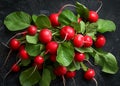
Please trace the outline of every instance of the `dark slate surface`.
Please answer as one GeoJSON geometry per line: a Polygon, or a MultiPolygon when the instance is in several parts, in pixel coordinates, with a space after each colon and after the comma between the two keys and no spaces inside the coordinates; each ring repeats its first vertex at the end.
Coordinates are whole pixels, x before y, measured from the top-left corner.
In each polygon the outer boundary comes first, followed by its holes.
{"type": "MultiPolygon", "coordinates": [[[[14,34],[6,30],[3,24],[3,20],[5,17],[5,16],[14,11],[24,11],[31,14],[37,14],[44,13],[48,15],[53,12],[57,12],[60,8],[62,6],[65,4],[69,3],[74,4],[75,2],[75,0],[0,0],[0,41],[5,42],[14,34]]],[[[109,19],[115,22],[117,27],[117,29],[115,32],[109,33],[105,33],[105,37],[107,38],[107,43],[103,50],[105,50],[114,54],[116,57],[118,61],[119,67],[120,65],[120,27],[120,4],[120,0],[103,0],[103,6],[99,13],[100,18],[109,19]]],[[[120,86],[120,71],[116,74],[115,75],[111,75],[103,73],[96,67],[97,74],[96,77],[99,84],[99,86],[120,86]]],[[[13,73],[8,76],[9,77],[5,80],[5,84],[3,85],[3,81],[1,77],[0,78],[0,86],[16,86],[20,86],[18,78],[19,73],[17,74],[13,74],[13,73]]],[[[95,86],[95,84],[93,81],[89,81],[89,82],[83,79],[83,73],[82,71],[78,71],[77,74],[76,78],[75,76],[76,86],[95,86]]],[[[96,1],[97,0],[77,0],[80,2],[84,4],[90,9],[95,10],[97,9],[99,5],[96,1]]],[[[5,57],[7,52],[8,52],[8,49],[4,47],[0,44],[0,67],[3,63],[4,57],[5,57]]],[[[9,61],[9,64],[6,65],[6,69],[5,67],[4,70],[0,71],[0,76],[3,76],[5,73],[9,68],[14,61],[15,60],[11,58],[9,61]]],[[[63,86],[62,81],[62,80],[58,78],[54,81],[52,81],[51,86],[63,86]]],[[[66,86],[73,86],[73,83],[71,79],[67,80],[66,86]]],[[[13,55],[12,57],[14,58],[15,56],[13,55]]]]}

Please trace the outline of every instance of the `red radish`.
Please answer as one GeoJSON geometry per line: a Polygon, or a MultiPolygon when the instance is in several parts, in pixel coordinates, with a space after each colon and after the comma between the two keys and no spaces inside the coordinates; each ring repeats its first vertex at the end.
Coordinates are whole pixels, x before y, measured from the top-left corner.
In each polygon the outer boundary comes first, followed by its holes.
{"type": "Polygon", "coordinates": [[[85,36],[84,37],[84,47],[91,47],[93,43],[92,37],[87,35],[85,36]]]}
{"type": "Polygon", "coordinates": [[[17,50],[20,46],[20,41],[15,38],[13,38],[12,40],[11,38],[9,45],[12,50],[17,50]]]}
{"type": "Polygon", "coordinates": [[[95,73],[94,69],[89,69],[85,72],[84,77],[85,79],[90,80],[94,78],[95,74],[95,73]]]}
{"type": "Polygon", "coordinates": [[[53,27],[54,26],[59,26],[60,24],[58,20],[59,14],[57,13],[52,13],[49,17],[50,21],[53,27]]]}
{"type": "Polygon", "coordinates": [[[78,48],[83,46],[84,42],[84,38],[83,35],[79,34],[78,34],[74,37],[73,42],[74,46],[78,48]]]}
{"type": "Polygon", "coordinates": [[[21,45],[19,48],[19,52],[20,51],[23,49],[25,49],[25,45],[21,45]]]}
{"type": "Polygon", "coordinates": [[[66,37],[66,40],[70,40],[74,37],[75,33],[75,32],[74,28],[73,28],[69,26],[64,26],[60,31],[60,33],[61,37],[65,39],[66,37]]]}
{"type": "Polygon", "coordinates": [[[96,22],[97,21],[99,17],[97,13],[98,12],[93,11],[89,11],[89,15],[88,20],[91,22],[96,22]]]}
{"type": "Polygon", "coordinates": [[[39,55],[34,58],[34,63],[37,65],[42,65],[44,62],[44,58],[41,56],[39,55]]]}
{"type": "Polygon", "coordinates": [[[41,42],[46,44],[47,43],[51,41],[52,39],[52,33],[49,29],[45,28],[46,29],[42,29],[39,33],[39,39],[41,42]]]}
{"type": "Polygon", "coordinates": [[[54,71],[55,75],[60,76],[62,76],[66,74],[67,70],[68,69],[64,66],[59,66],[55,68],[54,71]]]}
{"type": "Polygon", "coordinates": [[[28,27],[27,32],[28,34],[33,36],[34,35],[37,33],[37,27],[33,25],[32,25],[28,27]]]}
{"type": "Polygon", "coordinates": [[[94,43],[96,48],[101,48],[105,45],[106,41],[106,38],[102,35],[98,35],[96,40],[95,43],[94,43]]]}
{"type": "Polygon", "coordinates": [[[33,63],[34,68],[36,65],[37,67],[37,69],[40,70],[44,67],[43,66],[42,64],[38,65],[35,63],[33,63]]]}
{"type": "Polygon", "coordinates": [[[80,62],[84,61],[85,57],[85,54],[83,53],[76,52],[74,58],[75,61],[80,62]]]}
{"type": "Polygon", "coordinates": [[[17,64],[14,64],[11,69],[12,69],[13,72],[17,72],[21,69],[20,68],[17,64]]]}
{"type": "Polygon", "coordinates": [[[54,41],[49,42],[46,46],[46,52],[49,52],[51,54],[56,54],[57,52],[58,47],[58,43],[54,41]]]}
{"type": "Polygon", "coordinates": [[[24,48],[20,50],[19,53],[20,57],[25,60],[29,59],[29,56],[26,50],[24,48]]]}
{"type": "Polygon", "coordinates": [[[50,57],[49,57],[52,62],[56,62],[56,55],[50,55],[50,57]]]}
{"type": "Polygon", "coordinates": [[[76,74],[76,71],[67,71],[65,75],[67,78],[74,78],[76,74]]]}
{"type": "Polygon", "coordinates": [[[78,18],[78,23],[79,23],[83,20],[81,18],[78,18]]]}

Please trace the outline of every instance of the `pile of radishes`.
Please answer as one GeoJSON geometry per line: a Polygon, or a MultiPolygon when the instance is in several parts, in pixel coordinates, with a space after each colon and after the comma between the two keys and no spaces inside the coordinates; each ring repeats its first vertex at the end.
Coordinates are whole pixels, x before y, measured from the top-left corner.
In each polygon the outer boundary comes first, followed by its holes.
{"type": "MultiPolygon", "coordinates": [[[[84,71],[84,78],[88,80],[92,80],[97,81],[95,80],[95,76],[96,74],[92,63],[88,60],[92,57],[99,55],[99,50],[96,49],[101,49],[106,43],[106,39],[104,35],[102,33],[109,31],[113,31],[115,29],[113,26],[112,30],[96,30],[99,26],[99,17],[97,12],[89,10],[83,5],[78,2],[77,2],[76,6],[72,5],[71,6],[76,8],[77,9],[76,13],[71,12],[73,11],[68,10],[63,10],[63,8],[57,13],[53,13],[48,16],[44,15],[40,15],[40,16],[33,15],[30,23],[30,25],[28,21],[27,23],[22,25],[22,23],[24,23],[28,20],[24,19],[21,21],[17,20],[10,25],[10,24],[8,24],[14,16],[12,15],[14,15],[18,16],[14,18],[18,19],[23,18],[22,15],[26,16],[27,14],[23,12],[15,12],[8,15],[5,19],[4,23],[9,30],[12,31],[16,31],[26,29],[23,31],[18,33],[9,39],[11,40],[8,41],[8,45],[4,44],[10,48],[10,50],[9,54],[6,59],[2,68],[4,68],[5,64],[7,64],[9,57],[10,53],[14,51],[18,53],[17,56],[18,61],[13,64],[10,69],[9,74],[11,71],[15,72],[24,71],[20,74],[20,82],[22,86],[31,86],[38,83],[42,86],[49,86],[52,79],[53,80],[54,80],[56,76],[62,77],[63,78],[64,86],[65,86],[65,78],[71,78],[73,79],[76,75],[76,71],[80,70],[80,69],[84,71]],[[19,27],[13,28],[16,23],[19,27]],[[22,66],[23,67],[27,69],[23,71],[22,66]],[[19,25],[18,22],[23,22],[19,25]],[[46,81],[43,80],[47,80],[47,85],[46,82],[46,81]]],[[[111,68],[109,72],[108,70],[107,72],[113,74],[117,72],[118,71],[112,71],[111,68]]],[[[4,80],[8,75],[8,73],[4,76],[4,80]]],[[[95,58],[95,61],[101,61],[100,60],[95,58]]],[[[98,62],[98,65],[103,66],[98,62]]],[[[106,21],[100,20],[101,21],[105,22],[106,21]]],[[[66,6],[70,6],[71,5],[66,5],[66,6]]],[[[104,69],[103,72],[106,72],[104,69]]],[[[96,82],[96,86],[97,86],[97,82],[96,82]]],[[[64,8],[65,9],[65,5],[64,8]]]]}

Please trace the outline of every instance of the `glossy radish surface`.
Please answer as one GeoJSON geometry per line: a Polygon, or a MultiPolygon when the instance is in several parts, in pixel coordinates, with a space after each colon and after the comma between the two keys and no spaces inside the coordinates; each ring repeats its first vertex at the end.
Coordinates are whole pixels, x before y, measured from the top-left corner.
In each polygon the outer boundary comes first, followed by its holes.
{"type": "Polygon", "coordinates": [[[19,56],[23,59],[25,60],[29,59],[29,56],[26,50],[24,48],[19,51],[19,56]]]}
{"type": "Polygon", "coordinates": [[[44,58],[41,56],[39,55],[34,58],[34,62],[36,65],[40,65],[44,63],[44,58]]]}
{"type": "Polygon", "coordinates": [[[19,49],[20,45],[20,41],[14,38],[15,39],[11,39],[9,45],[12,50],[16,50],[19,49]]]}
{"type": "Polygon", "coordinates": [[[33,25],[32,25],[28,27],[27,32],[29,35],[35,35],[37,32],[37,27],[33,25]]]}
{"type": "Polygon", "coordinates": [[[57,52],[58,47],[58,43],[54,41],[49,42],[46,46],[46,52],[50,53],[51,54],[56,54],[57,52]]]}
{"type": "Polygon", "coordinates": [[[57,13],[54,13],[50,14],[49,18],[52,25],[53,26],[59,26],[60,24],[58,20],[59,14],[57,13]]]}
{"type": "Polygon", "coordinates": [[[91,47],[93,43],[92,37],[91,37],[87,35],[85,35],[84,38],[84,47],[91,47]]]}
{"type": "Polygon", "coordinates": [[[84,77],[85,79],[90,80],[94,78],[95,74],[95,73],[94,69],[89,69],[85,72],[84,77]]]}
{"type": "Polygon", "coordinates": [[[13,72],[19,72],[20,68],[17,64],[14,64],[11,69],[13,72]]]}
{"type": "Polygon", "coordinates": [[[75,32],[74,28],[73,28],[69,26],[63,26],[65,27],[61,28],[60,33],[61,36],[64,40],[66,36],[66,40],[70,40],[74,37],[75,33],[75,32]]]}
{"type": "Polygon", "coordinates": [[[91,22],[96,22],[97,21],[99,17],[97,13],[94,11],[89,11],[89,15],[88,20],[91,22]]]}
{"type": "Polygon", "coordinates": [[[76,71],[67,71],[65,75],[66,78],[74,78],[76,74],[76,71]]]}
{"type": "Polygon", "coordinates": [[[83,46],[84,42],[84,38],[83,35],[79,34],[75,35],[75,36],[73,40],[73,42],[74,46],[78,48],[83,46]]]}
{"type": "Polygon", "coordinates": [[[84,61],[85,57],[85,54],[83,53],[76,52],[74,58],[75,61],[80,62],[84,61]]]}
{"type": "Polygon", "coordinates": [[[96,48],[102,48],[106,43],[106,38],[102,35],[98,35],[96,40],[94,44],[96,48]]]}
{"type": "Polygon", "coordinates": [[[39,33],[39,38],[40,42],[45,43],[45,44],[51,41],[52,39],[52,32],[48,29],[42,29],[39,33]]]}

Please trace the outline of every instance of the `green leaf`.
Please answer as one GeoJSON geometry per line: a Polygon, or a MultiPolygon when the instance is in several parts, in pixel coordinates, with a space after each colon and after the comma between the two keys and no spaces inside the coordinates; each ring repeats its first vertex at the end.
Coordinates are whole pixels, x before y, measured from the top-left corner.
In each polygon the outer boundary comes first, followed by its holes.
{"type": "Polygon", "coordinates": [[[42,78],[39,84],[41,85],[39,86],[50,86],[51,78],[51,74],[49,70],[48,69],[44,69],[42,74],[42,78]]]}
{"type": "Polygon", "coordinates": [[[63,66],[67,66],[71,64],[74,57],[74,49],[71,43],[69,42],[65,42],[61,44],[60,43],[57,51],[57,55],[56,59],[57,57],[57,62],[63,65],[63,66]]]}
{"type": "Polygon", "coordinates": [[[20,82],[22,86],[32,86],[38,83],[39,82],[41,77],[40,76],[39,72],[36,70],[34,72],[34,67],[32,67],[22,72],[19,77],[20,82]]]}
{"type": "Polygon", "coordinates": [[[36,15],[32,15],[32,19],[35,24],[36,21],[38,16],[36,15]]]}
{"type": "Polygon", "coordinates": [[[63,10],[65,11],[61,11],[63,12],[60,14],[58,19],[61,24],[65,25],[69,25],[73,22],[77,22],[77,18],[72,11],[68,10],[63,10]]]}
{"type": "Polygon", "coordinates": [[[41,15],[37,17],[36,24],[40,29],[45,28],[51,28],[51,24],[49,18],[45,15],[41,15]]]}
{"type": "Polygon", "coordinates": [[[87,48],[81,47],[83,48],[75,48],[75,50],[81,53],[88,53],[86,52],[92,53],[93,51],[93,49],[91,47],[87,48]]]}
{"type": "Polygon", "coordinates": [[[97,50],[99,51],[95,50],[96,53],[95,56],[93,56],[95,60],[95,64],[100,65],[102,67],[102,71],[106,73],[113,74],[115,74],[118,70],[118,66],[117,61],[114,55],[110,53],[105,52],[101,50],[97,50]]]}
{"type": "Polygon", "coordinates": [[[80,23],[75,22],[71,23],[71,26],[73,26],[77,33],[82,33],[82,35],[85,31],[85,24],[82,20],[80,23]]]}
{"type": "Polygon", "coordinates": [[[26,36],[26,41],[29,43],[33,44],[37,44],[38,40],[38,34],[37,34],[33,36],[27,35],[26,36]]]}
{"type": "Polygon", "coordinates": [[[80,63],[79,62],[75,62],[75,61],[71,63],[67,68],[70,72],[71,71],[80,70],[80,63]]]}
{"type": "Polygon", "coordinates": [[[109,20],[100,19],[97,21],[98,27],[97,31],[101,33],[110,32],[115,31],[116,30],[116,26],[114,22],[109,20]]]}
{"type": "Polygon", "coordinates": [[[30,43],[26,44],[26,49],[29,55],[32,56],[36,56],[40,54],[41,52],[40,47],[42,46],[39,44],[34,44],[36,45],[32,44],[28,44],[30,43]]]}
{"type": "Polygon", "coordinates": [[[5,18],[4,22],[5,26],[9,29],[7,30],[13,31],[17,31],[22,30],[30,26],[31,20],[31,16],[28,14],[24,12],[20,11],[21,12],[14,12],[10,14],[5,18]]]}
{"type": "Polygon", "coordinates": [[[25,60],[22,60],[20,64],[20,65],[24,66],[28,66],[30,64],[31,60],[29,59],[25,60]]]}
{"type": "Polygon", "coordinates": [[[87,7],[86,7],[82,4],[78,2],[76,2],[76,10],[78,14],[79,14],[81,18],[86,19],[87,19],[89,15],[89,11],[87,7]]]}
{"type": "Polygon", "coordinates": [[[83,70],[86,71],[88,70],[88,67],[82,62],[81,61],[80,65],[83,70]]]}

